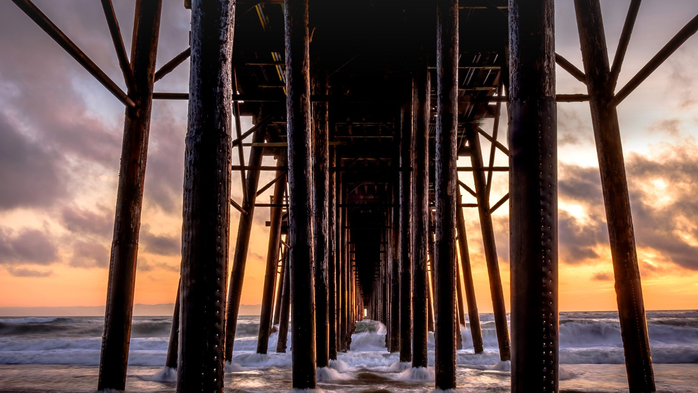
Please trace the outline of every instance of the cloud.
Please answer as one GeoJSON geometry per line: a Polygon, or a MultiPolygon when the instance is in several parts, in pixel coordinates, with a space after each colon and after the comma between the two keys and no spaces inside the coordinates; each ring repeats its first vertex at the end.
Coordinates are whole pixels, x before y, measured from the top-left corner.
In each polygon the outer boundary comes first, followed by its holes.
{"type": "Polygon", "coordinates": [[[599,169],[594,167],[584,167],[571,164],[565,164],[561,163],[559,166],[559,179],[558,190],[560,198],[569,201],[575,201],[590,204],[600,203],[603,201],[601,187],[599,169]]]}
{"type": "Polygon", "coordinates": [[[53,270],[44,271],[40,271],[32,269],[24,268],[16,268],[8,267],[7,269],[9,273],[13,276],[18,277],[48,277],[53,275],[53,270]]]}
{"type": "Polygon", "coordinates": [[[58,198],[65,194],[65,186],[60,180],[62,173],[57,167],[59,160],[56,154],[43,147],[41,143],[32,140],[21,132],[16,124],[12,123],[5,115],[0,112],[0,185],[0,210],[6,210],[21,207],[34,207],[50,205],[58,198]]]}
{"type": "Polygon", "coordinates": [[[107,248],[104,244],[94,241],[84,241],[78,240],[73,245],[73,253],[69,264],[74,267],[87,268],[104,268],[109,266],[110,256],[109,250],[107,248]]]}
{"type": "Polygon", "coordinates": [[[656,159],[634,154],[628,158],[628,174],[634,178],[644,180],[644,182],[630,181],[630,192],[635,224],[635,231],[638,245],[643,245],[661,251],[662,255],[681,267],[698,271],[698,249],[695,245],[698,238],[698,227],[694,223],[698,222],[698,201],[695,197],[695,190],[698,184],[698,148],[690,139],[679,145],[666,145],[656,159]]]}
{"type": "Polygon", "coordinates": [[[168,256],[181,255],[181,239],[175,236],[159,235],[154,234],[150,231],[150,227],[146,224],[141,227],[140,239],[144,247],[143,252],[168,256]]]}
{"type": "MultiPolygon", "coordinates": [[[[119,120],[109,125],[116,117],[111,118],[104,112],[121,107],[119,102],[115,99],[61,48],[13,4],[3,4],[0,14],[0,25],[15,34],[0,36],[0,46],[7,61],[0,62],[0,83],[6,83],[10,88],[0,98],[4,114],[14,117],[16,123],[21,125],[26,134],[41,142],[43,147],[60,153],[63,159],[68,158],[92,161],[113,169],[118,162],[121,134],[119,120]]],[[[119,80],[118,63],[114,62],[113,48],[109,41],[108,28],[90,30],[87,26],[97,23],[104,24],[103,14],[99,15],[100,7],[81,7],[79,12],[71,12],[65,7],[46,6],[44,11],[65,29],[69,36],[76,38],[76,42],[115,80],[119,80]],[[59,16],[76,18],[76,25],[65,23],[59,16]]]]}
{"type": "Polygon", "coordinates": [[[58,249],[48,234],[36,229],[26,229],[19,232],[4,228],[0,228],[0,264],[5,265],[33,264],[36,265],[49,265],[57,261],[58,249]]]}
{"type": "Polygon", "coordinates": [[[680,127],[683,122],[679,119],[673,118],[675,119],[667,119],[654,122],[649,128],[649,132],[663,133],[669,136],[674,137],[678,137],[680,134],[680,127]]]}
{"type": "Polygon", "coordinates": [[[183,189],[184,169],[186,122],[177,120],[173,110],[180,109],[186,113],[186,106],[156,103],[153,108],[150,138],[151,142],[149,146],[144,198],[147,204],[157,207],[170,214],[181,214],[183,189]]]}
{"type": "Polygon", "coordinates": [[[600,257],[594,249],[599,242],[599,238],[603,236],[603,232],[606,228],[605,224],[601,222],[595,221],[589,224],[585,224],[581,222],[564,210],[560,210],[558,216],[559,241],[561,260],[566,263],[575,264],[584,262],[591,259],[600,257]]]}
{"type": "Polygon", "coordinates": [[[81,209],[77,207],[67,206],[61,210],[61,218],[64,226],[73,233],[90,234],[106,238],[110,237],[113,232],[114,213],[105,207],[99,207],[97,212],[81,209]]]}
{"type": "Polygon", "coordinates": [[[155,270],[163,270],[180,273],[180,266],[176,265],[173,265],[165,263],[160,263],[156,262],[154,263],[150,262],[150,260],[145,258],[139,257],[138,259],[138,263],[137,267],[139,271],[148,272],[155,270]]]}
{"type": "Polygon", "coordinates": [[[594,139],[591,123],[588,119],[582,119],[580,112],[576,107],[569,108],[569,107],[560,105],[557,109],[558,139],[558,147],[562,147],[568,145],[588,145],[593,143],[594,139]]]}
{"type": "Polygon", "coordinates": [[[694,71],[693,66],[698,58],[698,54],[694,51],[684,50],[680,59],[675,56],[670,57],[667,61],[668,75],[668,83],[665,84],[665,95],[674,99],[679,109],[693,109],[698,101],[694,98],[695,82],[694,71]]]}
{"type": "Polygon", "coordinates": [[[596,248],[600,244],[608,244],[608,237],[599,172],[598,168],[577,166],[568,164],[560,164],[560,172],[558,188],[559,199],[563,203],[578,205],[584,208],[585,217],[578,217],[563,209],[559,209],[558,218],[560,257],[562,262],[574,264],[583,263],[589,259],[600,258],[596,248]]]}
{"type": "MultiPolygon", "coordinates": [[[[683,269],[698,270],[698,201],[695,197],[695,190],[698,185],[698,147],[693,139],[688,138],[675,145],[664,144],[656,148],[656,155],[648,156],[632,153],[625,159],[630,199],[637,247],[652,249],[657,254],[652,263],[642,263],[642,269],[647,270],[657,269],[657,264],[673,263],[683,269]]],[[[587,258],[594,258],[596,247],[609,245],[598,168],[560,164],[559,198],[561,202],[578,204],[584,208],[587,218],[580,219],[560,210],[560,245],[562,260],[569,263],[582,263],[587,258]]],[[[667,271],[663,265],[661,271],[667,271]]]]}
{"type": "Polygon", "coordinates": [[[592,280],[597,281],[609,281],[613,280],[613,275],[609,273],[603,272],[597,272],[599,273],[595,273],[592,277],[592,280]]]}

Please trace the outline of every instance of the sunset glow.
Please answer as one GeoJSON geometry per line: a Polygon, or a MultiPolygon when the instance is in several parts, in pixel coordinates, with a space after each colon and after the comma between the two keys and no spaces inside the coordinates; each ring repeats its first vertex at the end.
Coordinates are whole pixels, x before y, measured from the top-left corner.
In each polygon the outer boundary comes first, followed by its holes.
{"type": "MultiPolygon", "coordinates": [[[[0,103],[0,307],[99,306],[105,303],[117,184],[123,113],[122,106],[9,1],[0,6],[0,103]]],[[[698,38],[692,38],[621,105],[619,112],[645,302],[648,309],[698,309],[698,155],[698,79],[694,76],[698,54],[698,38]]],[[[616,310],[613,274],[593,132],[587,103],[562,103],[558,105],[559,148],[560,310],[616,310]]],[[[142,221],[135,302],[143,304],[174,303],[179,274],[182,214],[182,187],[187,109],[186,102],[158,101],[154,104],[142,221]]],[[[115,81],[121,78],[99,2],[36,0],[36,4],[85,50],[115,81]]],[[[618,85],[623,85],[677,30],[698,12],[698,2],[688,1],[647,1],[636,23],[653,28],[636,31],[618,85]]],[[[269,208],[258,208],[255,215],[241,304],[260,304],[267,244],[269,208]]],[[[187,46],[189,15],[181,11],[181,0],[163,5],[162,34],[167,37],[158,51],[159,66],[187,46]]],[[[479,309],[489,313],[492,308],[476,209],[466,209],[466,222],[479,309]]],[[[557,1],[557,51],[581,68],[581,59],[572,2],[557,1]]],[[[506,204],[493,215],[507,307],[509,278],[508,215],[506,204]]],[[[615,48],[627,5],[603,2],[610,52],[615,48]]],[[[188,81],[188,62],[158,83],[158,91],[185,91],[188,81]]],[[[585,87],[558,67],[558,94],[585,93],[585,87]]],[[[129,1],[115,1],[126,43],[130,42],[132,6],[129,1]]],[[[509,189],[506,175],[497,173],[492,191],[493,204],[509,189]]],[[[229,246],[235,247],[238,213],[233,210],[229,246]]],[[[233,175],[233,198],[240,200],[239,175],[233,175]]],[[[260,186],[274,177],[270,172],[260,178],[260,186]]],[[[496,165],[506,165],[508,160],[499,153],[496,165]]],[[[507,145],[506,132],[500,132],[499,141],[507,145]]],[[[472,179],[461,173],[462,181],[471,185],[472,179]]],[[[244,119],[243,131],[251,126],[250,119],[244,119]]],[[[260,197],[265,204],[269,198],[269,191],[260,197]]],[[[507,114],[503,109],[502,124],[506,126],[507,114]]],[[[482,140],[483,149],[489,150],[489,142],[482,140]]]]}

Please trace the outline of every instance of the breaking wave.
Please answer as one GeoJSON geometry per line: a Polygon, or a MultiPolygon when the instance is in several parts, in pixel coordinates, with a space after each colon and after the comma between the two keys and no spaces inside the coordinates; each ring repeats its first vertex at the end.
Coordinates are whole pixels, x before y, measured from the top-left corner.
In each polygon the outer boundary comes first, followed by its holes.
{"type": "MultiPolygon", "coordinates": [[[[82,317],[4,318],[0,318],[0,364],[65,364],[98,366],[101,347],[102,318],[82,317]]],[[[562,313],[560,317],[560,359],[563,364],[620,364],[624,362],[620,328],[616,313],[608,312],[590,313],[562,313]]],[[[648,312],[648,324],[654,363],[698,363],[698,311],[648,312]]],[[[385,347],[386,327],[379,322],[366,320],[358,322],[352,338],[350,351],[340,354],[339,359],[330,365],[332,371],[327,371],[327,378],[334,378],[333,370],[342,373],[376,369],[393,373],[403,372],[407,365],[397,367],[398,355],[388,353],[385,347]]],[[[165,360],[172,318],[164,317],[136,317],[133,322],[129,364],[141,366],[162,366],[165,360]]],[[[269,336],[269,352],[272,356],[263,357],[255,354],[257,346],[258,316],[241,316],[238,322],[233,362],[243,368],[291,367],[290,347],[287,354],[275,354],[278,335],[276,331],[269,336]]],[[[491,314],[483,314],[481,325],[485,347],[484,353],[475,355],[472,350],[472,341],[469,326],[461,329],[464,349],[457,352],[457,364],[475,368],[492,370],[499,360],[494,322],[491,314]]],[[[429,364],[433,365],[433,334],[429,334],[429,364]]],[[[291,341],[290,333],[287,338],[289,348],[291,341]]],[[[503,372],[507,367],[499,367],[503,372]]]]}

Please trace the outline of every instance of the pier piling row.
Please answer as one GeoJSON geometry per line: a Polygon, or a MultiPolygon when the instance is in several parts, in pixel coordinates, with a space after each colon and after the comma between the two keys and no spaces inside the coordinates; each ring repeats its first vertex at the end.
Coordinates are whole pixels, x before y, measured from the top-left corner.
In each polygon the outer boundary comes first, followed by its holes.
{"type": "Polygon", "coordinates": [[[181,279],[177,292],[166,366],[177,368],[177,392],[223,391],[224,361],[234,361],[235,335],[255,213],[270,208],[269,233],[257,352],[265,355],[275,324],[279,333],[276,352],[285,352],[290,328],[294,389],[317,388],[316,370],[350,349],[357,322],[367,316],[387,325],[386,349],[414,367],[427,367],[427,331],[435,331],[435,388],[456,389],[456,351],[461,345],[460,328],[468,325],[475,354],[484,350],[468,244],[465,210],[480,222],[500,358],[512,362],[512,392],[556,392],[559,385],[557,182],[557,103],[589,101],[601,176],[630,392],[654,392],[655,385],[616,107],[698,29],[698,17],[693,19],[621,89],[615,89],[641,1],[632,0],[613,62],[609,62],[599,0],[574,0],[584,71],[554,52],[554,0],[456,0],[385,2],[362,0],[332,2],[238,0],[184,1],[191,14],[191,45],[156,71],[162,0],[137,0],[131,54],[126,53],[111,0],[101,1],[127,91],[123,91],[30,0],[12,1],[126,107],[98,389],[125,390],[151,109],[155,99],[188,100],[183,213],[181,279]],[[492,214],[505,203],[509,203],[511,287],[511,337],[509,331],[492,214]],[[155,83],[189,59],[190,81],[188,92],[158,92],[155,83]],[[555,64],[587,86],[587,95],[558,94],[555,90],[555,64]],[[230,215],[238,216],[231,275],[227,277],[230,215]],[[495,197],[492,178],[501,174],[509,177],[509,191],[495,197]],[[499,130],[502,104],[508,106],[508,139],[499,130]],[[254,125],[247,131],[241,128],[241,117],[251,117],[254,125]],[[230,187],[240,187],[243,200],[234,200],[230,187]],[[270,172],[273,180],[260,187],[260,175],[270,172]],[[484,119],[494,119],[492,131],[483,130],[484,119]],[[495,166],[497,156],[506,158],[507,166],[495,166]],[[274,157],[276,165],[264,165],[264,157],[274,157]],[[232,184],[232,173],[240,174],[240,184],[232,184]]]}

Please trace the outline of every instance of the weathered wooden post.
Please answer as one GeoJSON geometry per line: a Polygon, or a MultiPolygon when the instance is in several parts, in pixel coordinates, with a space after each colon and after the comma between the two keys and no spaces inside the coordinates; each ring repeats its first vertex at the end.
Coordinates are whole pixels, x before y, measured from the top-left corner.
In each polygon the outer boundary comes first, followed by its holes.
{"type": "Polygon", "coordinates": [[[352,262],[351,243],[351,232],[348,228],[350,224],[348,210],[345,206],[343,210],[344,218],[344,224],[348,229],[344,229],[346,247],[343,249],[343,258],[341,270],[342,292],[341,296],[342,308],[341,316],[342,322],[342,335],[341,339],[342,343],[342,350],[346,352],[349,348],[349,338],[351,333],[351,329],[349,317],[349,287],[350,283],[349,276],[349,267],[352,262]]]}
{"type": "Polygon", "coordinates": [[[351,328],[348,336],[348,340],[350,344],[351,340],[351,335],[355,330],[355,321],[356,323],[355,314],[355,304],[356,282],[354,266],[353,261],[349,265],[349,277],[348,275],[349,283],[349,299],[348,297],[349,304],[349,319],[351,328]]]}
{"type": "MultiPolygon", "coordinates": [[[[355,245],[351,244],[353,249],[351,253],[348,253],[347,258],[346,272],[348,293],[347,294],[347,305],[346,303],[347,310],[346,319],[347,323],[346,346],[347,351],[351,349],[352,335],[355,329],[355,322],[353,319],[352,302],[353,292],[355,281],[353,278],[353,264],[355,252],[355,245]]],[[[351,235],[349,235],[349,241],[351,241],[351,235]]]]}
{"type": "Polygon", "coordinates": [[[292,376],[294,389],[314,389],[316,385],[316,354],[315,295],[313,273],[313,254],[312,146],[309,53],[308,0],[284,0],[286,87],[288,158],[289,206],[289,258],[292,313],[292,376]]]}
{"type": "Polygon", "coordinates": [[[395,151],[393,158],[393,167],[395,171],[391,187],[392,201],[393,206],[391,210],[389,225],[390,251],[391,280],[390,285],[390,331],[389,352],[398,352],[400,347],[400,271],[399,273],[400,264],[398,246],[399,248],[399,208],[400,148],[402,135],[401,128],[405,124],[411,126],[410,106],[403,105],[400,110],[399,127],[394,135],[395,151]]]}
{"type": "Polygon", "coordinates": [[[615,106],[610,104],[614,96],[601,11],[599,0],[575,0],[575,4],[582,54],[588,89],[606,213],[614,272],[616,292],[629,386],[631,392],[655,392],[655,386],[639,267],[637,257],[632,219],[617,112],[615,106]]]}
{"type": "MultiPolygon", "coordinates": [[[[329,363],[329,329],[328,306],[328,289],[329,225],[328,221],[329,205],[329,129],[328,106],[327,102],[319,101],[314,103],[313,114],[313,181],[314,185],[313,190],[314,258],[315,299],[316,317],[316,341],[317,367],[327,367],[329,363]]],[[[327,75],[319,66],[312,81],[314,94],[326,96],[328,92],[327,75]]]]}
{"type": "MultiPolygon", "coordinates": [[[[339,298],[340,304],[340,314],[339,314],[341,330],[340,331],[340,350],[346,352],[348,349],[348,343],[347,336],[350,329],[348,326],[348,273],[347,265],[351,263],[349,237],[350,232],[348,228],[348,210],[345,206],[342,210],[342,223],[343,241],[342,256],[338,278],[341,283],[341,290],[339,298]]],[[[343,200],[346,200],[343,194],[343,200]]]]}
{"type": "Polygon", "coordinates": [[[285,267],[284,272],[281,296],[281,307],[279,324],[277,345],[276,352],[279,353],[285,353],[287,348],[287,341],[289,324],[290,310],[290,280],[289,251],[287,248],[283,257],[285,267]]]}
{"type": "MultiPolygon", "coordinates": [[[[463,349],[462,335],[461,335],[459,319],[458,319],[461,314],[462,309],[462,305],[457,303],[456,306],[456,313],[458,314],[456,318],[457,322],[455,328],[455,332],[456,346],[457,350],[459,350],[463,349]]],[[[458,277],[456,277],[456,285],[459,285],[458,281],[458,277]]],[[[456,264],[456,271],[457,269],[457,260],[453,262],[456,264]]]]}
{"type": "Polygon", "coordinates": [[[161,14],[161,0],[138,0],[136,5],[131,57],[131,68],[133,72],[133,86],[129,86],[128,95],[136,104],[134,108],[126,107],[114,231],[111,252],[105,317],[100,362],[98,389],[124,390],[126,377],[130,339],[135,283],[142,201],[145,177],[155,66],[161,14]]]}
{"type": "Polygon", "coordinates": [[[459,41],[458,0],[437,0],[437,58],[436,62],[437,80],[437,101],[435,167],[435,238],[433,266],[434,278],[435,332],[435,385],[437,389],[447,390],[456,388],[456,339],[454,334],[457,324],[455,312],[456,254],[456,211],[458,207],[457,193],[458,181],[456,164],[457,160],[458,104],[458,77],[459,41]]]}
{"type": "MultiPolygon", "coordinates": [[[[335,273],[337,294],[336,297],[336,307],[337,325],[336,329],[337,335],[337,351],[344,351],[344,344],[345,326],[343,317],[344,313],[343,295],[346,288],[343,278],[343,270],[347,247],[346,228],[346,209],[342,206],[344,201],[343,188],[343,175],[341,171],[337,173],[337,182],[336,186],[337,190],[337,235],[338,241],[337,246],[336,269],[335,273]]],[[[338,156],[337,164],[339,170],[341,166],[342,160],[338,156]]]]}
{"type": "Polygon", "coordinates": [[[191,63],[188,126],[186,141],[183,214],[180,323],[180,337],[177,386],[177,392],[207,391],[222,392],[224,371],[225,299],[230,213],[232,87],[231,80],[232,51],[234,22],[234,3],[230,1],[210,2],[195,0],[192,4],[191,63]]]}
{"type": "MultiPolygon", "coordinates": [[[[378,263],[378,279],[376,283],[376,289],[377,311],[378,315],[377,320],[385,324],[385,296],[384,285],[386,276],[385,261],[384,254],[380,252],[378,263]]],[[[381,242],[385,241],[385,237],[381,235],[381,242]]]]}
{"type": "MultiPolygon", "coordinates": [[[[456,219],[460,257],[466,296],[471,334],[475,353],[482,353],[484,350],[481,328],[474,287],[466,233],[463,210],[460,206],[457,211],[456,219]]],[[[458,189],[458,201],[461,201],[460,189],[458,189]]]]}
{"type": "MultiPolygon", "coordinates": [[[[464,302],[462,286],[462,282],[460,276],[459,261],[457,257],[454,262],[456,266],[456,284],[457,304],[457,308],[458,326],[466,326],[465,315],[464,302]]],[[[460,203],[460,199],[458,197],[458,203],[460,203]]]]}
{"type": "Polygon", "coordinates": [[[273,320],[272,325],[278,325],[280,320],[280,316],[282,300],[282,295],[283,285],[285,274],[285,270],[287,269],[287,265],[283,256],[280,260],[280,271],[278,272],[278,276],[275,301],[274,312],[273,320]]]}
{"type": "Polygon", "coordinates": [[[166,358],[165,367],[175,369],[177,368],[178,356],[179,333],[180,315],[179,317],[180,309],[180,283],[178,287],[176,299],[174,307],[173,316],[166,358]]]}
{"type": "Polygon", "coordinates": [[[422,58],[418,62],[413,78],[413,136],[412,140],[413,196],[412,223],[413,234],[412,261],[413,288],[412,299],[412,321],[413,325],[412,346],[412,367],[427,367],[428,309],[428,274],[427,270],[429,219],[430,215],[428,202],[429,192],[429,132],[430,110],[430,79],[426,59],[422,58]]]}
{"type": "Polygon", "coordinates": [[[478,209],[483,240],[483,245],[490,283],[490,291],[493,304],[493,311],[501,361],[510,360],[510,347],[506,308],[505,305],[497,254],[494,230],[490,210],[489,198],[487,194],[485,172],[483,168],[482,152],[478,132],[471,124],[465,127],[465,132],[470,148],[471,160],[475,189],[477,196],[478,209]]]}
{"type": "Polygon", "coordinates": [[[402,106],[401,114],[400,135],[399,210],[398,249],[400,290],[400,337],[399,342],[400,362],[410,362],[412,358],[412,240],[412,169],[413,165],[411,144],[412,140],[413,116],[412,103],[402,106]]]}
{"type": "MultiPolygon", "coordinates": [[[[336,304],[337,300],[337,281],[336,277],[338,252],[337,251],[337,211],[336,172],[332,169],[329,173],[329,202],[328,209],[329,213],[328,218],[329,237],[328,268],[327,272],[328,280],[328,323],[329,333],[328,337],[329,343],[328,353],[331,360],[337,360],[337,308],[336,304]]],[[[335,151],[330,150],[330,156],[329,167],[332,168],[336,166],[336,155],[335,151]]]]}
{"type": "Polygon", "coordinates": [[[558,359],[557,202],[557,145],[555,88],[554,21],[553,0],[510,0],[509,20],[510,32],[509,138],[510,158],[510,227],[512,358],[512,392],[558,392],[558,359]]]}
{"type": "Polygon", "coordinates": [[[274,298],[274,290],[276,278],[281,235],[282,217],[283,214],[281,205],[283,202],[284,193],[286,188],[285,168],[286,164],[286,152],[283,152],[278,155],[277,162],[276,182],[274,185],[274,191],[270,216],[270,227],[266,266],[259,326],[257,345],[257,353],[262,354],[267,354],[268,348],[269,335],[271,331],[272,313],[272,306],[274,298]]]}
{"type": "Polygon", "coordinates": [[[434,256],[434,237],[433,216],[431,216],[430,220],[427,244],[428,244],[427,251],[428,256],[427,271],[427,295],[426,299],[427,309],[427,330],[434,333],[434,301],[433,297],[434,289],[434,272],[433,268],[434,256]]]}
{"type": "Polygon", "coordinates": [[[227,361],[231,361],[232,357],[241,297],[250,238],[254,217],[256,197],[263,152],[264,148],[258,145],[263,144],[266,133],[266,127],[259,127],[254,131],[252,139],[253,145],[250,149],[249,168],[246,179],[246,192],[243,198],[242,208],[244,212],[240,214],[236,244],[233,257],[233,264],[228,285],[228,296],[227,301],[225,353],[227,361]]]}

